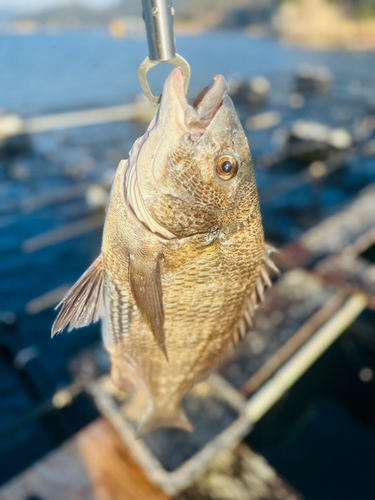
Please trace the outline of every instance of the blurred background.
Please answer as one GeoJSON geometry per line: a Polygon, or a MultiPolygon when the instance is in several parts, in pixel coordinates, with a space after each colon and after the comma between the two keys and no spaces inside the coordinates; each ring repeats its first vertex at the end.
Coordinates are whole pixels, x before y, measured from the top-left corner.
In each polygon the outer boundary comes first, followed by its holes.
{"type": "MultiPolygon", "coordinates": [[[[281,270],[253,329],[215,376],[187,397],[185,405],[197,432],[189,437],[179,431],[157,431],[136,442],[132,436],[137,418],[136,403],[129,402],[109,385],[107,358],[101,347],[99,324],[50,339],[56,304],[99,253],[106,203],[113,175],[120,160],[127,157],[134,140],[142,134],[156,110],[142,98],[136,70],[148,53],[140,0],[0,0],[0,485],[0,500],[176,498],[183,500],[307,499],[375,500],[375,0],[174,0],[177,49],[189,62],[193,72],[188,97],[195,97],[219,72],[229,80],[231,94],[247,134],[253,157],[267,242],[281,250],[275,259],[281,270]],[[105,475],[99,452],[108,457],[105,475]]],[[[160,92],[170,67],[158,67],[149,73],[153,93],[160,92]]]]}

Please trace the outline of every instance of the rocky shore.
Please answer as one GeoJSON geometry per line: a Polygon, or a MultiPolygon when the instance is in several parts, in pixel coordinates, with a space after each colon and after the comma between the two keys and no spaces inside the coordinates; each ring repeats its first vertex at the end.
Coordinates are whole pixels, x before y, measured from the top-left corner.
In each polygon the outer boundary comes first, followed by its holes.
{"type": "Polygon", "coordinates": [[[369,50],[375,50],[375,17],[352,17],[337,3],[329,3],[325,0],[302,0],[300,1],[287,1],[282,4],[274,18],[274,27],[279,38],[283,41],[296,45],[314,49],[369,50]]]}

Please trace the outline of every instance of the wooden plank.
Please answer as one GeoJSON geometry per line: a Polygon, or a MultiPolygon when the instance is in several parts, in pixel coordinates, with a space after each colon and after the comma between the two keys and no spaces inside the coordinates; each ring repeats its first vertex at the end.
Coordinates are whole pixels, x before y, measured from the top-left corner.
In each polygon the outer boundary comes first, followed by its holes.
{"type": "Polygon", "coordinates": [[[142,98],[132,103],[104,108],[98,108],[50,115],[31,118],[24,120],[17,115],[8,114],[0,117],[0,138],[2,139],[23,134],[31,134],[63,129],[123,121],[132,120],[138,120],[145,123],[149,123],[155,114],[156,108],[149,103],[146,99],[142,98]]]}
{"type": "Polygon", "coordinates": [[[320,327],[332,316],[345,300],[345,296],[338,293],[334,295],[314,314],[298,329],[294,335],[285,342],[275,354],[270,356],[257,372],[249,378],[247,382],[241,387],[240,392],[243,396],[247,398],[254,393],[308,340],[316,331],[320,327]]]}
{"type": "Polygon", "coordinates": [[[99,419],[83,430],[57,450],[51,453],[5,485],[0,491],[0,500],[21,500],[33,495],[42,499],[69,500],[168,500],[167,496],[151,483],[112,428],[104,419],[99,419]]]}
{"type": "Polygon", "coordinates": [[[22,252],[27,253],[31,253],[69,240],[76,237],[82,236],[82,235],[102,227],[104,222],[104,214],[99,213],[79,220],[47,231],[27,239],[22,242],[21,247],[22,252]]]}
{"type": "Polygon", "coordinates": [[[232,356],[226,360],[220,368],[220,372],[233,386],[242,391],[243,396],[248,397],[272,376],[275,371],[293,355],[338,308],[345,299],[335,298],[337,291],[331,286],[327,285],[315,276],[302,269],[294,269],[284,274],[275,285],[272,290],[268,290],[264,306],[257,311],[254,327],[236,349],[232,356]]]}
{"type": "Polygon", "coordinates": [[[252,396],[249,399],[246,404],[246,415],[253,424],[261,419],[264,415],[293,385],[332,344],[354,321],[367,306],[368,302],[366,295],[358,293],[352,295],[338,311],[321,327],[314,334],[286,364],[281,367],[279,371],[252,396]]]}

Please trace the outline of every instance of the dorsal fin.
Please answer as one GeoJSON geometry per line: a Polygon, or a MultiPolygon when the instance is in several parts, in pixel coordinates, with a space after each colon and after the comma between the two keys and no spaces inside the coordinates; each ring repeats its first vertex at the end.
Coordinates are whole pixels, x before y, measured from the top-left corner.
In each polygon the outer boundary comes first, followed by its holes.
{"type": "MultiPolygon", "coordinates": [[[[260,270],[260,274],[256,282],[255,288],[253,289],[247,302],[245,308],[243,315],[239,321],[232,335],[229,346],[229,351],[232,352],[237,343],[241,341],[245,336],[248,330],[253,327],[253,321],[255,314],[255,312],[259,305],[259,303],[263,303],[264,299],[264,290],[266,287],[271,288],[272,284],[267,267],[263,265],[260,270]]],[[[280,274],[280,272],[268,255],[271,252],[275,250],[272,247],[266,246],[264,253],[263,262],[274,271],[280,274]]]]}
{"type": "Polygon", "coordinates": [[[52,327],[52,337],[61,332],[69,325],[68,332],[75,328],[80,328],[88,325],[93,322],[97,322],[104,313],[103,284],[103,280],[102,257],[100,255],[95,261],[68,292],[57,306],[56,308],[62,307],[52,327]]]}
{"type": "Polygon", "coordinates": [[[131,289],[134,299],[143,319],[153,332],[154,338],[168,360],[168,358],[165,342],[163,296],[160,271],[160,257],[148,259],[138,259],[130,256],[129,273],[129,278],[131,289]]]}

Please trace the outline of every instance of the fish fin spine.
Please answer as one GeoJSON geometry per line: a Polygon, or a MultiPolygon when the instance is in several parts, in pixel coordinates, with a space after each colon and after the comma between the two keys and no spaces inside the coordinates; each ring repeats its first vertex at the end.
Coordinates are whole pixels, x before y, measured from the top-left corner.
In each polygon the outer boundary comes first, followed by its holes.
{"type": "Polygon", "coordinates": [[[160,266],[160,256],[147,260],[138,260],[130,255],[129,274],[129,280],[133,297],[145,323],[149,326],[157,343],[163,352],[168,362],[168,356],[165,343],[164,320],[163,293],[162,288],[160,266]]]}
{"type": "Polygon", "coordinates": [[[243,315],[239,321],[231,337],[228,348],[228,354],[232,353],[237,343],[246,336],[247,330],[253,328],[253,322],[256,310],[259,306],[259,304],[264,302],[264,292],[265,288],[272,288],[272,282],[269,275],[269,272],[265,264],[276,272],[280,274],[278,269],[270,258],[268,253],[277,251],[271,247],[266,246],[263,259],[264,264],[261,268],[259,277],[257,279],[255,287],[250,294],[250,298],[247,303],[243,315]],[[269,262],[273,263],[271,266],[269,262]]]}
{"type": "Polygon", "coordinates": [[[148,433],[161,427],[171,427],[180,429],[190,433],[192,433],[194,430],[185,413],[182,407],[180,405],[172,411],[167,412],[163,409],[154,408],[145,415],[138,428],[136,433],[137,437],[141,437],[148,433]]]}
{"type": "Polygon", "coordinates": [[[104,315],[104,293],[102,257],[100,255],[67,293],[56,307],[55,309],[62,307],[52,327],[52,337],[60,333],[69,325],[68,332],[75,328],[79,328],[87,326],[92,322],[96,322],[104,315]]]}
{"type": "Polygon", "coordinates": [[[270,256],[273,253],[277,253],[278,251],[272,247],[266,244],[264,250],[263,259],[262,257],[263,262],[267,267],[266,266],[265,269],[268,275],[268,271],[267,266],[269,268],[273,270],[277,275],[281,275],[280,271],[273,261],[270,256]]]}

